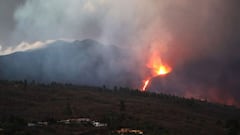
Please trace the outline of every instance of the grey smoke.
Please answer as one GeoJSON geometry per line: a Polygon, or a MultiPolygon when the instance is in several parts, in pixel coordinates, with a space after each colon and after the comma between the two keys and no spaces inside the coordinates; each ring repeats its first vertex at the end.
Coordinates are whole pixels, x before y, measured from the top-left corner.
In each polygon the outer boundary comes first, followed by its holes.
{"type": "MultiPolygon", "coordinates": [[[[2,36],[6,33],[8,41],[1,40],[2,51],[9,47],[5,44],[18,44],[23,41],[30,42],[43,41],[51,39],[61,39],[82,40],[88,38],[100,41],[107,48],[113,45],[119,48],[124,48],[126,53],[131,56],[131,61],[124,58],[121,62],[107,65],[111,72],[120,74],[125,70],[133,72],[138,83],[147,75],[146,63],[153,50],[159,51],[163,60],[173,67],[174,81],[170,84],[184,89],[169,91],[171,93],[177,93],[181,95],[190,95],[202,97],[215,97],[210,99],[217,101],[221,100],[226,101],[232,98],[234,101],[239,102],[239,86],[237,83],[239,80],[239,65],[240,57],[239,53],[240,33],[240,19],[239,8],[240,2],[237,0],[203,0],[199,1],[185,0],[174,0],[170,1],[160,0],[123,0],[119,1],[115,0],[47,0],[38,1],[34,0],[26,0],[18,4],[14,3],[14,11],[11,23],[0,23],[2,28],[6,26],[7,29],[0,33],[2,36]],[[111,67],[115,64],[118,66],[111,67]]],[[[113,61],[114,54],[108,52],[105,57],[105,61],[113,61]]],[[[152,87],[154,90],[161,91],[158,87],[152,87]]],[[[111,80],[111,77],[105,76],[105,80],[111,80]]],[[[83,62],[81,66],[86,66],[87,64],[83,62]]],[[[98,69],[98,73],[102,73],[102,70],[98,69]]],[[[0,9],[6,11],[8,9],[0,9]]]]}
{"type": "Polygon", "coordinates": [[[86,40],[80,41],[68,42],[60,40],[49,44],[41,49],[30,50],[23,52],[18,52],[13,54],[7,55],[0,57],[0,64],[2,65],[0,69],[0,79],[15,80],[26,80],[30,81],[34,80],[38,82],[50,83],[52,81],[64,83],[68,83],[86,85],[100,86],[104,85],[112,87],[115,86],[137,86],[136,81],[139,77],[134,70],[137,66],[132,59],[132,56],[125,49],[121,49],[115,46],[111,46],[107,47],[93,40],[87,39],[86,40]],[[130,60],[134,65],[130,65],[125,63],[126,59],[129,64],[130,60]]]}
{"type": "Polygon", "coordinates": [[[14,15],[15,11],[19,5],[24,4],[25,0],[0,0],[0,33],[0,45],[2,45],[2,46],[7,44],[11,44],[10,41],[14,30],[15,32],[16,24],[16,23],[14,19],[14,15]]]}

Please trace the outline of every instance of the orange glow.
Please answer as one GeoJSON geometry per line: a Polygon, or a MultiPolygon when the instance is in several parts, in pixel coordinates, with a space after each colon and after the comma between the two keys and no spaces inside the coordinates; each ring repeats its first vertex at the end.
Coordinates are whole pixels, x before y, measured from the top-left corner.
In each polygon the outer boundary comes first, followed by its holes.
{"type": "Polygon", "coordinates": [[[150,79],[152,78],[160,75],[163,76],[171,72],[172,70],[172,68],[166,64],[163,64],[162,60],[160,56],[157,52],[153,52],[155,53],[152,53],[148,61],[147,65],[146,65],[149,70],[150,68],[151,74],[147,77],[145,78],[149,78],[143,81],[144,83],[142,89],[142,91],[146,91],[146,89],[149,84],[150,79]]]}
{"type": "Polygon", "coordinates": [[[151,57],[150,58],[149,63],[148,61],[147,67],[152,70],[152,74],[153,78],[155,76],[161,75],[165,75],[171,72],[172,68],[171,70],[171,67],[165,64],[164,65],[160,57],[157,53],[153,53],[151,57]]]}
{"type": "Polygon", "coordinates": [[[158,71],[158,75],[163,75],[167,74],[171,72],[171,68],[168,66],[161,65],[158,70],[157,73],[158,71]]]}
{"type": "Polygon", "coordinates": [[[142,89],[142,91],[146,91],[146,89],[149,83],[149,80],[145,80],[147,81],[144,81],[144,85],[142,89]]]}

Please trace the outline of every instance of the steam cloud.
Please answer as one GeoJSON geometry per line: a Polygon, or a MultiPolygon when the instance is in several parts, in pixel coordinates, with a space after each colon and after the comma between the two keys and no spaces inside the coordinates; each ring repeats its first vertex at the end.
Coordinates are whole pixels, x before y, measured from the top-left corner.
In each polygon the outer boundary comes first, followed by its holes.
{"type": "Polygon", "coordinates": [[[0,44],[0,56],[3,55],[8,55],[16,52],[20,52],[32,50],[41,48],[55,41],[51,40],[47,40],[49,41],[41,42],[40,41],[33,43],[23,42],[16,46],[8,46],[10,47],[3,49],[5,50],[2,50],[2,46],[0,44]]]}
{"type": "MultiPolygon", "coordinates": [[[[51,39],[75,39],[82,40],[88,38],[97,40],[105,44],[113,44],[120,48],[125,48],[125,51],[132,56],[134,60],[129,61],[125,60],[122,64],[126,65],[137,73],[141,81],[147,73],[146,69],[147,57],[155,50],[159,51],[163,60],[173,67],[173,77],[175,81],[170,84],[180,88],[184,85],[183,90],[167,91],[170,93],[177,93],[181,95],[199,97],[230,104],[240,102],[239,98],[240,94],[239,90],[240,86],[236,83],[240,80],[240,56],[238,52],[240,49],[239,45],[240,41],[240,15],[238,11],[239,0],[203,0],[199,1],[183,0],[163,1],[165,0],[123,0],[119,1],[113,0],[44,0],[38,1],[30,0],[26,0],[25,3],[18,7],[14,14],[15,24],[15,28],[12,32],[11,42],[22,42],[23,40],[28,42],[43,41],[51,39]],[[133,61],[137,63],[138,67],[132,66],[133,61]]],[[[2,46],[1,54],[6,53],[7,46],[2,46]]],[[[111,70],[121,71],[122,66],[115,67],[111,70]]],[[[150,88],[162,91],[157,85],[150,88]]],[[[111,52],[105,61],[111,61],[111,52]]]]}

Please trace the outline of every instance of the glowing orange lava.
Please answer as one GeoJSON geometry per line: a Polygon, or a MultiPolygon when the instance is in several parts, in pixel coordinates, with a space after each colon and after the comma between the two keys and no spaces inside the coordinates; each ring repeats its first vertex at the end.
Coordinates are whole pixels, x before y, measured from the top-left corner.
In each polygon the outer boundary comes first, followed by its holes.
{"type": "MultiPolygon", "coordinates": [[[[159,54],[157,53],[152,53],[152,54],[147,64],[147,68],[151,70],[151,75],[150,75],[146,78],[152,78],[160,75],[163,76],[171,72],[172,70],[172,68],[166,64],[163,64],[162,60],[161,59],[159,54]]],[[[146,79],[142,82],[144,82],[142,89],[142,91],[146,91],[147,86],[149,85],[150,79],[146,79]]]]}
{"type": "Polygon", "coordinates": [[[171,72],[172,68],[171,70],[171,67],[165,64],[164,65],[161,59],[157,53],[153,53],[152,56],[151,56],[149,61],[147,65],[148,68],[151,69],[152,73],[152,77],[160,75],[165,75],[171,72]]]}
{"type": "Polygon", "coordinates": [[[157,71],[158,76],[159,75],[163,75],[167,74],[171,72],[171,68],[169,66],[165,65],[166,66],[162,65],[161,65],[157,71]]]}
{"type": "Polygon", "coordinates": [[[149,82],[149,80],[145,80],[147,81],[144,81],[144,85],[142,89],[142,91],[145,91],[147,86],[148,86],[149,82]]]}

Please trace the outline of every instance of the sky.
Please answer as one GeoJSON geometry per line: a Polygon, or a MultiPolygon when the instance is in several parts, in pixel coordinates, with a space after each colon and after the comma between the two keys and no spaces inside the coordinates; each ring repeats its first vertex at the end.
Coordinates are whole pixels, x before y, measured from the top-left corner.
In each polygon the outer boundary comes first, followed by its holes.
{"type": "MultiPolygon", "coordinates": [[[[5,54],[20,50],[25,50],[43,45],[52,41],[60,39],[69,40],[74,40],[93,39],[107,45],[114,45],[124,48],[129,48],[129,52],[134,54],[135,59],[144,65],[152,53],[156,51],[160,54],[161,59],[170,65],[177,72],[186,72],[189,79],[196,78],[196,82],[202,86],[198,89],[207,89],[203,91],[197,89],[190,92],[186,92],[190,95],[209,93],[211,91],[220,97],[227,93],[236,100],[240,95],[237,84],[230,83],[223,87],[217,83],[217,87],[213,87],[210,91],[205,84],[221,78],[227,78],[227,80],[240,80],[238,67],[239,67],[240,56],[239,52],[240,48],[240,17],[239,10],[240,0],[203,0],[199,1],[193,0],[173,0],[169,1],[163,0],[68,0],[0,0],[0,54],[5,54]],[[232,89],[232,85],[237,86],[232,89]]],[[[144,77],[143,67],[139,71],[144,77]]]]}
{"type": "Polygon", "coordinates": [[[114,44],[124,46],[140,46],[140,50],[153,42],[161,42],[168,45],[162,45],[163,50],[168,50],[173,51],[178,50],[181,56],[186,55],[192,52],[197,55],[203,55],[197,53],[206,53],[206,51],[218,51],[225,48],[224,46],[229,46],[234,49],[234,45],[238,38],[239,30],[239,21],[238,6],[239,2],[236,0],[208,0],[198,1],[188,0],[176,1],[152,0],[148,1],[142,0],[121,1],[111,0],[52,0],[48,1],[18,0],[1,0],[0,17],[1,18],[0,25],[0,43],[2,50],[10,46],[16,46],[24,42],[33,42],[50,40],[65,39],[82,39],[91,38],[107,44],[114,44]],[[231,45],[227,42],[233,42],[231,45]]]}

